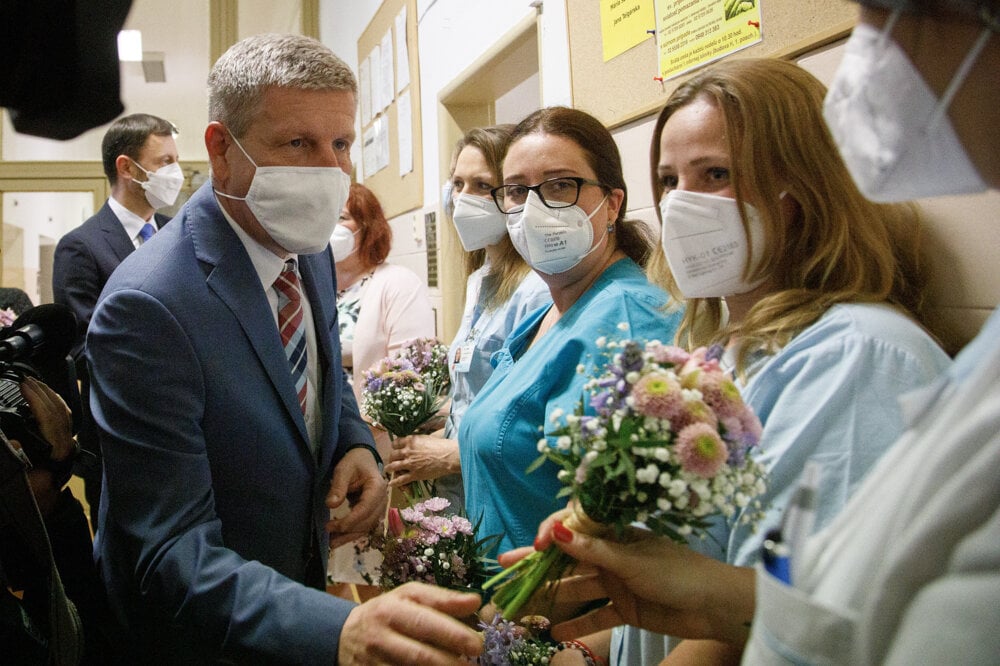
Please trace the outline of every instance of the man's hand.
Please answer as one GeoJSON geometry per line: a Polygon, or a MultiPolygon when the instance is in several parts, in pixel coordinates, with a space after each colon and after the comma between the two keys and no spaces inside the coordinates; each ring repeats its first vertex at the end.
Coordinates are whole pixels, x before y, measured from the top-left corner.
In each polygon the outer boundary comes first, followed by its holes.
{"type": "Polygon", "coordinates": [[[21,392],[37,422],[42,435],[52,446],[50,459],[57,462],[77,453],[78,447],[72,432],[72,415],[71,411],[58,393],[42,382],[26,376],[20,385],[21,392]]]}
{"type": "Polygon", "coordinates": [[[480,598],[474,594],[462,593],[419,583],[409,583],[359,605],[349,614],[340,635],[338,663],[344,666],[359,664],[384,664],[391,665],[416,664],[430,666],[468,663],[462,657],[479,655],[482,649],[482,638],[478,633],[455,618],[471,616],[480,605],[480,598]]]}
{"type": "Polygon", "coordinates": [[[326,528],[331,534],[330,546],[334,547],[350,542],[365,535],[383,518],[388,497],[386,483],[370,450],[360,447],[349,451],[335,467],[330,490],[325,503],[332,511],[348,502],[349,512],[329,521],[326,528]]]}
{"type": "MultiPolygon", "coordinates": [[[[64,461],[78,452],[78,445],[72,434],[72,413],[60,396],[45,384],[31,377],[26,377],[20,385],[21,392],[37,422],[41,434],[52,447],[49,459],[55,462],[64,461]]],[[[60,485],[65,479],[57,481],[51,470],[41,467],[35,467],[28,472],[27,478],[42,516],[48,516],[54,508],[61,489],[60,485]]],[[[21,443],[13,439],[11,443],[17,450],[21,448],[21,443]]]]}

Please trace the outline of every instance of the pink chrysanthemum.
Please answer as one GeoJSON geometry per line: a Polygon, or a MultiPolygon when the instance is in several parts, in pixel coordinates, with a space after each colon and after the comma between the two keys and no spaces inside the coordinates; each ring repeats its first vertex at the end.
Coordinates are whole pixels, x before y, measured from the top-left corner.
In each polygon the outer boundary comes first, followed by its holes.
{"type": "Polygon", "coordinates": [[[719,420],[720,426],[724,429],[726,439],[730,441],[738,441],[743,434],[744,430],[742,421],[738,415],[720,416],[719,420]]]}
{"type": "Polygon", "coordinates": [[[682,402],[680,409],[670,418],[673,432],[679,432],[688,426],[699,423],[705,424],[716,431],[718,427],[718,418],[711,408],[702,400],[690,400],[682,402]]]}
{"type": "Polygon", "coordinates": [[[644,376],[633,386],[632,393],[635,410],[642,415],[657,418],[672,419],[685,408],[679,385],[675,378],[666,373],[654,372],[644,376]]]}
{"type": "Polygon", "coordinates": [[[426,512],[438,513],[449,507],[451,503],[447,499],[439,497],[432,497],[416,506],[426,512]]]}
{"type": "Polygon", "coordinates": [[[676,446],[677,454],[684,470],[706,478],[712,478],[724,465],[728,457],[728,449],[714,427],[704,423],[696,423],[684,428],[679,434],[676,446]]]}
{"type": "Polygon", "coordinates": [[[704,402],[716,412],[720,419],[728,417],[738,417],[743,409],[743,402],[737,386],[732,380],[719,373],[705,372],[701,375],[698,387],[702,394],[704,402]]]}

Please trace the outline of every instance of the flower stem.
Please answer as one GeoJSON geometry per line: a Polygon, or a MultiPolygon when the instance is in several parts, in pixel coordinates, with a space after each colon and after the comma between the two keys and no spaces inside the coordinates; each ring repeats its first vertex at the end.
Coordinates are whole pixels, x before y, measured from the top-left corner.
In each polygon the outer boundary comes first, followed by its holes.
{"type": "Polygon", "coordinates": [[[496,589],[492,601],[505,619],[510,620],[525,606],[546,582],[558,579],[565,567],[573,560],[553,545],[544,551],[533,553],[513,566],[490,579],[483,587],[487,589],[503,577],[513,575],[496,589]]]}

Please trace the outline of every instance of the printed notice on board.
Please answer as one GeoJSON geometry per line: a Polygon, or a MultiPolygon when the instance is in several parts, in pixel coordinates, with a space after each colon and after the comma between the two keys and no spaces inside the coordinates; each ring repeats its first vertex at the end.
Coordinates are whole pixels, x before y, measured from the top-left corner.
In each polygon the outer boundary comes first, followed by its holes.
{"type": "Polygon", "coordinates": [[[603,54],[603,60],[606,62],[651,37],[650,32],[655,24],[653,0],[600,0],[600,13],[603,54]]]}
{"type": "Polygon", "coordinates": [[[655,0],[656,24],[660,75],[665,79],[676,76],[757,43],[761,41],[760,0],[655,0]]]}

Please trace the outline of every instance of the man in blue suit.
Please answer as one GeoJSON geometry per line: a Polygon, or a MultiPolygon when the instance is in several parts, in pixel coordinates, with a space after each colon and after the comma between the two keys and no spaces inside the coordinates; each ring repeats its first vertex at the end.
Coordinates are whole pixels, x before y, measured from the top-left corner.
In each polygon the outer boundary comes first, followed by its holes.
{"type": "Polygon", "coordinates": [[[412,583],[359,606],[324,592],[328,545],[346,542],[369,530],[385,512],[386,487],[368,427],[361,417],[341,366],[335,299],[335,275],[328,242],[348,192],[358,84],[347,66],[318,41],[299,36],[257,35],[232,46],[214,66],[209,77],[209,123],[205,135],[212,177],[148,245],[124,261],[109,281],[91,321],[87,345],[93,385],[92,406],[105,454],[105,488],[94,552],[113,607],[126,663],[451,663],[482,648],[477,634],[453,617],[474,612],[479,597],[412,583]]]}
{"type": "Polygon", "coordinates": [[[140,113],[119,118],[110,125],[102,140],[102,164],[111,188],[111,196],[97,213],[61,238],[55,251],[53,269],[53,301],[71,307],[78,321],[78,338],[71,351],[76,362],[77,375],[81,382],[82,409],[78,438],[83,449],[93,454],[80,459],[76,471],[83,479],[92,522],[95,528],[101,489],[101,468],[97,432],[88,408],[89,380],[83,351],[86,333],[95,305],[110,275],[123,260],[170,219],[154,211],[173,205],[184,181],[178,161],[178,152],[174,137],[176,129],[172,123],[159,117],[140,113]]]}

